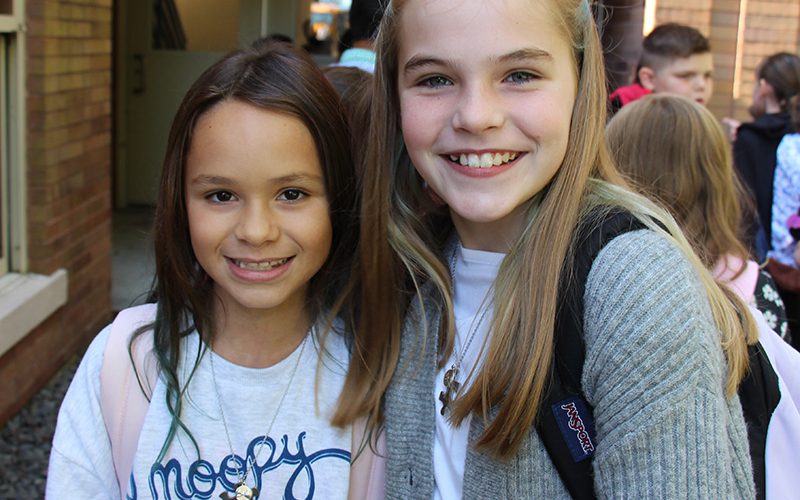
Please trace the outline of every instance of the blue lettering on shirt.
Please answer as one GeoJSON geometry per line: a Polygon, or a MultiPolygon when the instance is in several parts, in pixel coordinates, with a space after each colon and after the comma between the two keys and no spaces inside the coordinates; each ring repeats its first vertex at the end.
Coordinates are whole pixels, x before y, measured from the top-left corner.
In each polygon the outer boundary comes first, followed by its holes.
{"type": "MultiPolygon", "coordinates": [[[[151,467],[149,477],[149,487],[151,495],[154,499],[211,499],[218,482],[228,493],[233,493],[234,487],[238,481],[237,471],[247,471],[247,464],[254,463],[253,470],[248,476],[248,483],[263,491],[270,478],[269,472],[283,466],[293,467],[293,471],[284,487],[283,499],[296,499],[294,488],[299,478],[304,476],[307,480],[307,491],[298,498],[313,499],[316,491],[314,467],[328,459],[345,461],[349,465],[351,455],[349,451],[335,448],[322,449],[307,455],[304,446],[306,432],[301,432],[296,439],[296,451],[292,452],[289,447],[289,438],[285,434],[281,439],[281,450],[272,438],[256,437],[248,445],[246,457],[241,457],[235,454],[224,457],[217,467],[208,461],[201,458],[192,463],[184,475],[181,464],[176,458],[171,458],[165,463],[156,463],[151,467]],[[257,451],[261,446],[265,448],[258,457],[261,462],[256,462],[257,451]]],[[[138,496],[132,473],[127,498],[131,500],[136,500],[138,496]]]]}

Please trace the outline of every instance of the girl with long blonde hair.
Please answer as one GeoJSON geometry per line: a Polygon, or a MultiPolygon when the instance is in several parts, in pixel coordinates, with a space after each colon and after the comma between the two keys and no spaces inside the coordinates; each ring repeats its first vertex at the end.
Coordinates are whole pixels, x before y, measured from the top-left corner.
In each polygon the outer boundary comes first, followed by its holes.
{"type": "Polygon", "coordinates": [[[753,497],[753,486],[746,431],[735,388],[747,369],[747,342],[756,331],[740,300],[718,287],[666,211],[628,190],[613,166],[604,143],[606,93],[601,46],[587,0],[394,0],[387,6],[377,38],[378,57],[364,175],[359,281],[361,304],[358,326],[362,343],[355,348],[377,383],[361,390],[378,398],[385,387],[384,406],[373,413],[373,423],[384,422],[388,450],[386,492],[389,498],[563,498],[569,495],[534,429],[552,381],[560,289],[572,279],[572,257],[582,248],[577,228],[601,225],[608,211],[629,211],[645,228],[614,237],[597,256],[585,283],[583,333],[586,346],[581,383],[586,402],[593,408],[594,428],[580,427],[581,445],[591,452],[594,494],[603,497],[753,497]]]}

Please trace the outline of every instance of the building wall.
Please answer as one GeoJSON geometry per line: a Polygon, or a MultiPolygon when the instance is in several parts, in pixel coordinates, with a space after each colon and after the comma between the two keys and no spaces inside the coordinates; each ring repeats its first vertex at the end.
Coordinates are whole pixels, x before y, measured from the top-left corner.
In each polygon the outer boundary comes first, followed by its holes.
{"type": "Polygon", "coordinates": [[[795,0],[704,0],[658,0],[656,18],[657,24],[668,22],[679,22],[693,26],[709,37],[714,55],[715,73],[715,93],[708,107],[719,117],[732,116],[741,120],[749,120],[747,110],[752,98],[755,68],[764,57],[779,51],[787,51],[800,54],[800,2],[795,0]],[[740,18],[742,5],[746,10],[741,17],[743,41],[740,55],[741,67],[738,77],[736,71],[737,53],[737,36],[740,31],[740,18]],[[734,82],[739,84],[739,96],[734,96],[734,82]]]}
{"type": "Polygon", "coordinates": [[[28,0],[26,4],[27,50],[27,203],[29,272],[48,275],[61,267],[67,269],[69,280],[68,302],[0,358],[0,380],[13,391],[0,391],[0,425],[23,406],[75,352],[85,345],[111,317],[111,149],[112,99],[111,89],[112,61],[112,0],[28,0]]]}

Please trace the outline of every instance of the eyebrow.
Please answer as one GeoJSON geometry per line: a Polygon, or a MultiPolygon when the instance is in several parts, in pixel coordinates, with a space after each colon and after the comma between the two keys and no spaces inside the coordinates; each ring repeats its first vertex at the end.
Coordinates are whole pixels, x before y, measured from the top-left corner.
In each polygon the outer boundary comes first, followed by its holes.
{"type": "Polygon", "coordinates": [[[554,58],[550,53],[542,49],[534,48],[526,48],[524,49],[520,49],[504,55],[496,59],[500,62],[512,62],[532,60],[545,60],[550,61],[554,58]]]}
{"type": "Polygon", "coordinates": [[[406,62],[403,69],[404,75],[412,71],[428,66],[448,66],[453,65],[447,60],[441,59],[430,56],[419,55],[415,55],[406,62]]]}
{"type": "Polygon", "coordinates": [[[204,175],[199,175],[191,180],[191,184],[196,185],[211,185],[209,186],[228,185],[234,181],[225,177],[220,176],[204,175]]]}
{"type": "MultiPolygon", "coordinates": [[[[536,48],[525,48],[516,50],[493,59],[501,63],[517,62],[535,60],[543,60],[550,61],[554,58],[550,53],[544,50],[536,48]]],[[[455,64],[451,60],[438,58],[432,56],[420,55],[415,55],[408,60],[403,68],[404,74],[423,67],[430,66],[452,66],[455,64]]]]}
{"type": "MultiPolygon", "coordinates": [[[[191,180],[191,184],[195,185],[220,186],[227,186],[235,183],[235,181],[229,178],[223,176],[207,175],[200,175],[191,180]]],[[[323,181],[323,176],[318,175],[300,174],[292,174],[276,178],[270,180],[272,183],[287,184],[306,181],[321,182],[323,181]]]]}

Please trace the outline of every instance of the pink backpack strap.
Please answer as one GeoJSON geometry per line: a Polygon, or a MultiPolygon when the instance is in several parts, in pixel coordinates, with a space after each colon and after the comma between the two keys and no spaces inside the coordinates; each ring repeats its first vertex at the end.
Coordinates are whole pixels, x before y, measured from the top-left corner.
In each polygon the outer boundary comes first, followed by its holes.
{"type": "Polygon", "coordinates": [[[725,255],[717,262],[712,271],[713,276],[719,281],[727,284],[731,290],[737,294],[748,304],[752,302],[759,275],[759,267],[757,263],[751,260],[744,261],[737,257],[730,255],[725,255]],[[737,272],[745,265],[744,271],[738,277],[734,278],[737,272]]]}
{"type": "Polygon", "coordinates": [[[129,481],[139,437],[157,376],[157,362],[152,354],[153,336],[152,329],[137,337],[132,347],[132,357],[137,369],[135,373],[128,348],[130,340],[134,332],[141,327],[153,322],[156,315],[157,304],[147,304],[122,310],[113,321],[104,353],[100,377],[101,397],[101,408],[109,439],[120,492],[120,497],[124,499],[128,491],[129,481]],[[141,378],[141,387],[136,374],[141,378]]]}
{"type": "Polygon", "coordinates": [[[362,418],[353,424],[351,453],[355,458],[351,463],[348,500],[383,500],[385,496],[385,473],[387,450],[386,452],[385,430],[381,430],[376,441],[372,443],[375,450],[368,445],[364,445],[364,440],[366,436],[366,420],[362,418]]]}

